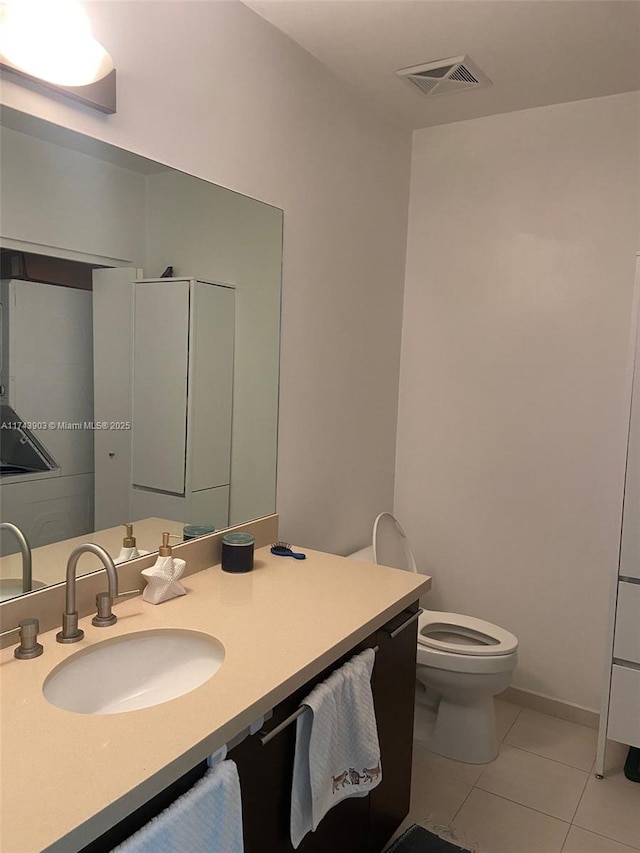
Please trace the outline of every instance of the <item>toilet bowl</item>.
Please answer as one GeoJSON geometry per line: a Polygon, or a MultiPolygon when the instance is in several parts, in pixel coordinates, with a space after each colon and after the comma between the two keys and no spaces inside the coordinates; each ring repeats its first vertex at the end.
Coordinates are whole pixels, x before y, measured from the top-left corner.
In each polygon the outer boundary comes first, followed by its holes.
{"type": "Polygon", "coordinates": [[[431,750],[446,757],[469,763],[486,763],[493,760],[498,753],[493,697],[508,686],[517,661],[517,638],[511,633],[488,622],[459,614],[425,611],[418,621],[417,678],[424,688],[426,712],[432,719],[427,727],[426,742],[431,750]]]}
{"type": "MultiPolygon", "coordinates": [[[[449,758],[468,763],[487,763],[497,756],[498,748],[493,697],[508,686],[517,661],[518,640],[512,633],[483,620],[451,612],[423,611],[418,620],[417,675],[418,689],[417,698],[426,721],[421,727],[420,737],[432,751],[449,758]]],[[[416,563],[403,530],[391,513],[381,513],[375,521],[372,546],[348,556],[358,559],[416,572],[416,563]]]]}

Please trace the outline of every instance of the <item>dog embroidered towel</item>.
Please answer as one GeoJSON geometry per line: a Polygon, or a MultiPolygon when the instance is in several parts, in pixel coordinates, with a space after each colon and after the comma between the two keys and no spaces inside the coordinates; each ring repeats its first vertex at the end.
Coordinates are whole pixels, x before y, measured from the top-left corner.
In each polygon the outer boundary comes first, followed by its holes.
{"type": "Polygon", "coordinates": [[[382,774],[378,736],[371,686],[371,678],[375,657],[373,649],[367,649],[347,662],[313,690],[302,704],[308,708],[297,720],[296,744],[293,775],[291,815],[291,839],[293,847],[297,848],[307,832],[315,830],[322,819],[331,808],[346,797],[364,796],[381,782],[382,774]]]}

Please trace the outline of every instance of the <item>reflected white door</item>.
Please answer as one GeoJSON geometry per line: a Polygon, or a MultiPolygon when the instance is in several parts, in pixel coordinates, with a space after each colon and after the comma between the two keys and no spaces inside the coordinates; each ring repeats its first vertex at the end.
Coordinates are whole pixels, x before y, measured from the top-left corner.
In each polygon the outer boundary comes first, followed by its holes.
{"type": "Polygon", "coordinates": [[[131,429],[116,427],[131,423],[132,419],[133,281],[142,276],[142,270],[131,267],[95,270],[93,274],[94,370],[94,423],[108,424],[108,429],[95,430],[95,530],[103,529],[121,524],[130,517],[131,451],[131,429]]]}

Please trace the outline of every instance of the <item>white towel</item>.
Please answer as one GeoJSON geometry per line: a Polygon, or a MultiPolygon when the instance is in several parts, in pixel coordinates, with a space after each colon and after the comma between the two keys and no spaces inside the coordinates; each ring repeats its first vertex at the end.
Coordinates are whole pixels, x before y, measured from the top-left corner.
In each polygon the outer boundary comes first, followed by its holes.
{"type": "Polygon", "coordinates": [[[376,654],[370,648],[353,658],[312,691],[302,704],[309,707],[297,720],[296,746],[293,775],[291,815],[291,839],[293,847],[297,848],[307,832],[315,830],[326,813],[345,797],[364,796],[381,782],[382,776],[378,735],[370,681],[376,654]]]}
{"type": "Polygon", "coordinates": [[[243,841],[240,784],[236,764],[230,760],[224,760],[210,768],[202,779],[166,809],[114,850],[120,853],[210,853],[243,853],[243,841]]]}

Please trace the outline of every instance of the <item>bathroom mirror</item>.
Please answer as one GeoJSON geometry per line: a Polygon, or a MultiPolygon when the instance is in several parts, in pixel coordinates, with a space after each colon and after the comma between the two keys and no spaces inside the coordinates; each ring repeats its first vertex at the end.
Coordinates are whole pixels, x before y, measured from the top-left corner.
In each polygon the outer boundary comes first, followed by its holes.
{"type": "MultiPolygon", "coordinates": [[[[0,520],[22,528],[33,550],[33,588],[63,581],[67,555],[77,542],[97,541],[115,557],[124,556],[125,523],[132,522],[138,550],[156,551],[164,529],[182,539],[184,525],[230,526],[275,512],[280,306],[283,212],[274,207],[85,136],[4,107],[0,112],[0,150],[1,324],[0,520]]],[[[1,531],[0,582],[21,575],[21,556],[12,533],[1,531]]],[[[98,568],[89,556],[78,565],[81,574],[98,568]]]]}

